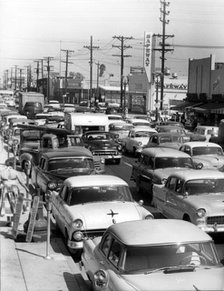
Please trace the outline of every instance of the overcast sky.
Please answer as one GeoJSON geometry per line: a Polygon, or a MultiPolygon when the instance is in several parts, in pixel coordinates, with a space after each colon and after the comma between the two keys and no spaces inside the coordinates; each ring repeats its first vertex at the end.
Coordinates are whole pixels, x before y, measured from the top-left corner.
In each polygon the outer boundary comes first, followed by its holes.
{"type": "MultiPolygon", "coordinates": [[[[162,31],[162,24],[160,20],[160,0],[0,0],[0,76],[2,77],[3,71],[16,65],[21,69],[30,64],[34,69],[36,65],[35,60],[50,56],[55,59],[51,62],[53,71],[59,71],[59,60],[65,60],[65,54],[62,50],[72,50],[69,61],[73,64],[69,64],[69,71],[80,72],[88,79],[89,73],[89,50],[83,46],[90,46],[90,36],[93,36],[93,45],[97,47],[93,52],[94,62],[104,63],[106,67],[106,74],[113,74],[118,77],[120,72],[120,58],[112,55],[120,54],[119,49],[111,47],[120,45],[119,41],[112,37],[117,36],[134,37],[124,44],[132,47],[124,52],[132,57],[125,58],[125,70],[128,74],[130,66],[141,66],[143,62],[143,46],[144,32],[152,32],[160,35],[162,31]]],[[[187,75],[188,58],[198,58],[207,57],[211,54],[216,54],[216,61],[224,62],[224,0],[170,0],[170,4],[167,8],[170,12],[166,19],[170,21],[166,28],[166,34],[174,34],[173,38],[167,39],[167,43],[174,45],[174,52],[166,54],[166,65],[179,75],[187,75]]],[[[61,74],[64,74],[64,63],[61,63],[61,74]]],[[[161,54],[156,53],[157,63],[161,54]]]]}

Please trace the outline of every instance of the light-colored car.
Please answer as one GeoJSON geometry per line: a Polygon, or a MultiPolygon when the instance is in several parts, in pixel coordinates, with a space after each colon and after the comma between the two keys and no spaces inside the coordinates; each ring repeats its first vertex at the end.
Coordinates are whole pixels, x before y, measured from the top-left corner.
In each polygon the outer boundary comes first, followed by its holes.
{"type": "Polygon", "coordinates": [[[130,153],[136,155],[137,152],[139,148],[141,149],[147,144],[149,139],[151,135],[157,132],[154,128],[148,127],[142,126],[144,127],[136,127],[129,131],[129,133],[127,137],[121,140],[121,141],[123,152],[130,153]]]}
{"type": "Polygon", "coordinates": [[[107,229],[102,238],[98,237],[91,240],[85,240],[84,243],[81,265],[86,273],[91,283],[92,290],[100,290],[109,291],[113,290],[132,291],[176,291],[223,290],[224,282],[224,268],[217,256],[217,251],[211,237],[194,225],[188,222],[184,221],[168,219],[156,219],[148,221],[132,221],[115,224],[107,229]]]}
{"type": "Polygon", "coordinates": [[[139,158],[136,162],[132,167],[131,180],[135,181],[138,192],[146,192],[150,203],[152,200],[153,193],[152,190],[153,184],[163,184],[164,180],[176,169],[187,168],[195,168],[192,158],[187,154],[175,149],[162,147],[152,147],[143,149],[139,158]]]}
{"type": "Polygon", "coordinates": [[[113,123],[109,124],[109,132],[110,132],[117,135],[119,140],[120,140],[127,137],[130,131],[133,127],[133,125],[129,124],[124,121],[114,121],[113,123]]]}
{"type": "Polygon", "coordinates": [[[83,245],[83,240],[90,237],[101,236],[108,227],[112,224],[125,221],[154,218],[152,214],[142,206],[142,201],[138,203],[134,201],[128,185],[125,181],[118,177],[110,175],[98,175],[97,176],[88,175],[72,177],[65,180],[59,192],[53,190],[51,195],[52,199],[52,213],[57,225],[60,229],[64,236],[68,247],[71,251],[79,255],[83,245]]]}
{"type": "Polygon", "coordinates": [[[132,125],[136,127],[137,126],[146,126],[150,127],[150,123],[149,121],[145,119],[135,118],[127,118],[126,121],[127,123],[131,123],[132,125]]]}
{"type": "Polygon", "coordinates": [[[216,137],[218,136],[219,128],[218,126],[211,126],[201,125],[197,125],[194,131],[194,134],[202,135],[205,136],[207,143],[211,137],[216,137]]]}
{"type": "Polygon", "coordinates": [[[224,173],[212,170],[203,170],[199,171],[195,170],[179,170],[173,172],[168,178],[166,184],[162,186],[154,185],[153,190],[153,199],[154,205],[165,217],[186,220],[191,222],[196,225],[205,232],[211,233],[224,232],[224,210],[223,206],[224,196],[224,173]]]}
{"type": "Polygon", "coordinates": [[[191,156],[195,164],[199,163],[203,164],[203,169],[217,169],[221,168],[224,164],[224,155],[223,150],[221,146],[215,143],[207,142],[195,142],[191,141],[193,142],[188,142],[183,144],[180,148],[179,150],[188,154],[191,156]]]}

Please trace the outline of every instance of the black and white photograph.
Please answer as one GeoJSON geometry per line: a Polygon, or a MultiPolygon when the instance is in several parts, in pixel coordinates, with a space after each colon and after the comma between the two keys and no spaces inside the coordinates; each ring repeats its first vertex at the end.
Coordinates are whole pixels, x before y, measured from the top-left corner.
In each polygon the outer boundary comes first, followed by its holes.
{"type": "Polygon", "coordinates": [[[224,29],[224,0],[12,0],[0,0],[0,291],[224,291],[224,29]]]}

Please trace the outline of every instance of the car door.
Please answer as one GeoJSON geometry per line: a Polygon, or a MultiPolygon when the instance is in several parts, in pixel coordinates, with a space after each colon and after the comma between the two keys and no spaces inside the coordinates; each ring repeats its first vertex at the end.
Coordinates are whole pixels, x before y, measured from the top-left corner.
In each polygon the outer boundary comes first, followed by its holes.
{"type": "Polygon", "coordinates": [[[133,144],[135,136],[135,132],[131,130],[129,133],[128,137],[126,141],[126,150],[132,152],[133,150],[133,144]]]}
{"type": "Polygon", "coordinates": [[[174,176],[169,179],[169,184],[167,185],[166,200],[164,212],[165,212],[167,217],[169,218],[182,219],[184,211],[184,207],[183,190],[184,181],[174,176]]]}

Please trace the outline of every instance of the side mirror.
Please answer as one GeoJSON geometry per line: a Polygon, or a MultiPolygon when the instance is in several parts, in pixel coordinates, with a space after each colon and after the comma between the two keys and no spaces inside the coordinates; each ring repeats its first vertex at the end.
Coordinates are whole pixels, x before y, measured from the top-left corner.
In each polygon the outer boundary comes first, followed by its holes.
{"type": "Polygon", "coordinates": [[[139,200],[138,204],[141,206],[143,206],[144,202],[143,200],[139,200]]]}

